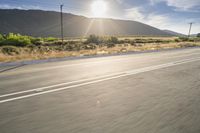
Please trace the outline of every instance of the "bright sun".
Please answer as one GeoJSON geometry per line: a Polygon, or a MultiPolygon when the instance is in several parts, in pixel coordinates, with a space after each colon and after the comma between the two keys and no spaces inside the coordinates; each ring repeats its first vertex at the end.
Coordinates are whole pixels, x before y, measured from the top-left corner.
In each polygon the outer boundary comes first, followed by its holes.
{"type": "Polygon", "coordinates": [[[102,0],[98,0],[94,1],[91,5],[91,9],[93,16],[93,17],[102,18],[100,17],[105,17],[106,16],[107,6],[106,2],[102,0]]]}

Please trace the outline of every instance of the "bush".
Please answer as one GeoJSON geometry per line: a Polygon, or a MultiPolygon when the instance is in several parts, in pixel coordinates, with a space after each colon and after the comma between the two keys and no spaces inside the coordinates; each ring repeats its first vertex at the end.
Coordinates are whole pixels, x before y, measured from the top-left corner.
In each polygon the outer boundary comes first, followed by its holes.
{"type": "Polygon", "coordinates": [[[96,49],[96,45],[92,43],[88,44],[82,45],[82,49],[87,50],[91,50],[96,49]]]}
{"type": "Polygon", "coordinates": [[[19,51],[17,47],[13,46],[3,46],[1,49],[2,53],[6,55],[14,55],[19,54],[19,51]]]}
{"type": "Polygon", "coordinates": [[[42,37],[36,38],[28,36],[23,36],[19,34],[9,33],[9,34],[5,36],[5,37],[0,34],[0,46],[6,46],[4,45],[15,46],[19,46],[23,47],[27,46],[31,44],[37,45],[41,45],[45,43],[46,42],[55,42],[59,40],[56,38],[51,37],[45,38],[40,38],[42,37]]]}
{"type": "Polygon", "coordinates": [[[146,40],[144,39],[135,39],[133,40],[137,43],[146,43],[146,40]]]}
{"type": "Polygon", "coordinates": [[[81,45],[81,43],[71,44],[67,43],[69,44],[62,45],[56,48],[59,48],[56,50],[61,51],[77,51],[81,50],[82,43],[81,45]]]}
{"type": "Polygon", "coordinates": [[[47,37],[49,38],[44,38],[44,41],[49,42],[59,41],[57,40],[59,39],[52,37],[47,37]]]}
{"type": "Polygon", "coordinates": [[[182,41],[189,41],[189,38],[187,37],[180,37],[178,38],[182,41]]]}
{"type": "Polygon", "coordinates": [[[197,37],[200,38],[200,33],[199,34],[198,32],[197,37]]]}
{"type": "Polygon", "coordinates": [[[42,45],[44,43],[44,39],[39,37],[40,38],[31,38],[31,43],[35,45],[42,45]]]}
{"type": "Polygon", "coordinates": [[[195,38],[189,38],[188,41],[191,42],[195,42],[195,38]]]}
{"type": "Polygon", "coordinates": [[[4,39],[3,35],[0,34],[0,41],[3,41],[4,39]]]}
{"type": "Polygon", "coordinates": [[[121,41],[119,41],[117,37],[111,36],[113,37],[102,37],[94,35],[90,35],[87,39],[85,43],[86,44],[100,44],[105,43],[111,46],[110,44],[114,44],[121,43],[121,41]]]}
{"type": "Polygon", "coordinates": [[[110,48],[115,47],[116,43],[111,42],[107,44],[107,47],[110,48]]]}
{"type": "Polygon", "coordinates": [[[118,44],[117,43],[119,42],[117,37],[113,37],[113,36],[109,38],[108,41],[110,43],[118,44]]]}
{"type": "Polygon", "coordinates": [[[173,41],[177,42],[181,42],[181,40],[177,38],[173,41]]]}
{"type": "Polygon", "coordinates": [[[90,35],[87,39],[86,43],[92,43],[99,44],[101,41],[100,37],[95,35],[90,35]]]}
{"type": "Polygon", "coordinates": [[[22,46],[23,47],[31,44],[31,40],[30,37],[26,36],[21,36],[23,35],[10,33],[5,37],[5,39],[0,42],[0,45],[5,45],[18,46],[22,46]]]}

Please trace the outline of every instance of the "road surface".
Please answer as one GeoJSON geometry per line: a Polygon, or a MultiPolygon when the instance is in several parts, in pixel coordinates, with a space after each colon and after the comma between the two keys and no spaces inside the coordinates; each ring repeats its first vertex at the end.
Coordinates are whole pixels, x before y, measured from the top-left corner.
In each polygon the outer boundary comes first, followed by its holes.
{"type": "Polygon", "coordinates": [[[200,48],[193,49],[186,49],[174,50],[150,53],[134,54],[95,58],[81,59],[57,62],[29,65],[16,68],[0,73],[0,133],[200,133],[200,48]]]}

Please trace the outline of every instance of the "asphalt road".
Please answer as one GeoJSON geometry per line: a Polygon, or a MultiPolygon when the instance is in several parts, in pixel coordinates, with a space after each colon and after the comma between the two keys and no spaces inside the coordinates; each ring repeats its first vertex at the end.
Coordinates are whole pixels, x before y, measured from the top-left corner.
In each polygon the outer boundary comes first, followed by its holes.
{"type": "Polygon", "coordinates": [[[16,68],[0,73],[0,133],[200,133],[200,47],[193,49],[186,49],[149,53],[135,54],[73,60],[24,66],[16,68]]]}

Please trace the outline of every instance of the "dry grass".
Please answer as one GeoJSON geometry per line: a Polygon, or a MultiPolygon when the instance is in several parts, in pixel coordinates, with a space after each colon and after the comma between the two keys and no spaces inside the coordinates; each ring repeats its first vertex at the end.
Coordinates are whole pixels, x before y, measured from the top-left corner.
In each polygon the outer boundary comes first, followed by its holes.
{"type": "Polygon", "coordinates": [[[21,53],[16,55],[6,55],[2,53],[0,53],[0,62],[5,62],[31,60],[46,59],[51,58],[70,57],[75,56],[94,55],[113,54],[118,53],[122,53],[138,51],[156,50],[167,49],[178,48],[189,47],[200,46],[200,42],[182,42],[180,43],[165,43],[161,44],[157,43],[145,44],[141,44],[138,46],[134,46],[130,44],[118,44],[114,47],[110,48],[105,47],[107,46],[101,47],[97,47],[97,48],[93,50],[89,50],[71,51],[58,51],[40,52],[26,52],[28,51],[27,48],[21,49],[21,53]]]}
{"type": "Polygon", "coordinates": [[[165,40],[173,40],[179,38],[177,37],[137,37],[132,36],[128,37],[118,37],[119,40],[130,39],[128,40],[139,39],[152,39],[165,40]]]}

